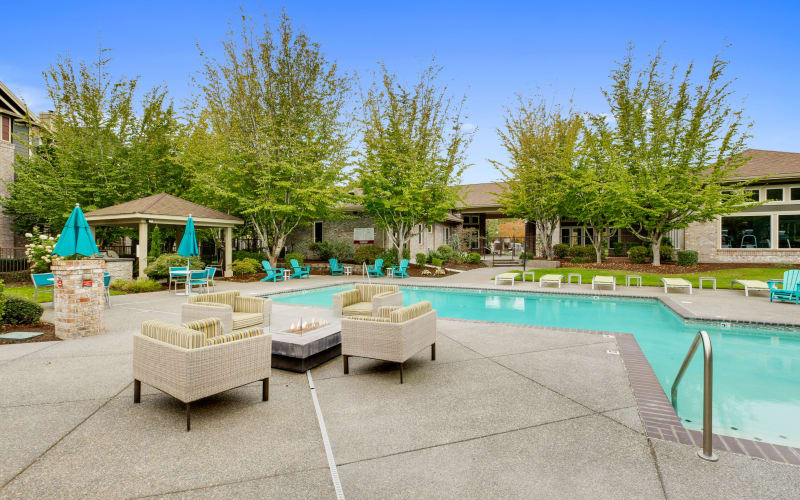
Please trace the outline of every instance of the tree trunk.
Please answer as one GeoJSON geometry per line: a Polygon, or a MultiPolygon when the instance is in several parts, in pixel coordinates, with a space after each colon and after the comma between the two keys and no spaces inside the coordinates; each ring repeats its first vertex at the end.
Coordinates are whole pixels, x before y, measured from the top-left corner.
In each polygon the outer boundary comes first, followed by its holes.
{"type": "Polygon", "coordinates": [[[652,236],[652,249],[653,255],[652,266],[661,266],[660,257],[660,251],[661,243],[663,236],[661,233],[657,233],[652,236]]]}
{"type": "Polygon", "coordinates": [[[536,225],[537,234],[542,242],[544,253],[547,260],[554,260],[553,239],[553,231],[549,221],[545,221],[537,220],[536,225]]]}
{"type": "Polygon", "coordinates": [[[285,243],[286,235],[282,235],[275,238],[273,246],[267,248],[267,255],[270,263],[273,268],[277,267],[277,260],[282,249],[285,243]]]}
{"type": "Polygon", "coordinates": [[[403,258],[403,251],[404,243],[402,242],[398,245],[397,250],[397,259],[398,265],[400,262],[403,258]]]}

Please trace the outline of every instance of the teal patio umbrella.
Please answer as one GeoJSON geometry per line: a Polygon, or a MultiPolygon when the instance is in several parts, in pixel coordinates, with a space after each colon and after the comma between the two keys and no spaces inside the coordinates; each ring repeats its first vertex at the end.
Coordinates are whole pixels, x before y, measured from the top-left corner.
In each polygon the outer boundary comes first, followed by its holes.
{"type": "Polygon", "coordinates": [[[199,255],[199,251],[196,236],[193,219],[190,214],[187,220],[185,231],[177,252],[181,256],[187,257],[187,268],[190,267],[190,257],[199,255]]]}
{"type": "Polygon", "coordinates": [[[62,231],[53,251],[53,255],[59,255],[63,257],[74,255],[92,256],[99,253],[90,228],[79,205],[77,203],[66,223],[62,231]]]}

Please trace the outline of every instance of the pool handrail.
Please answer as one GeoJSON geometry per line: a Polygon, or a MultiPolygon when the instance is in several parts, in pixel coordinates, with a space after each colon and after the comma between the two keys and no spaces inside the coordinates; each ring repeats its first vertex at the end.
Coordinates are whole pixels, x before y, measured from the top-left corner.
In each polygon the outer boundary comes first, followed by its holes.
{"type": "Polygon", "coordinates": [[[671,402],[677,413],[677,389],[685,371],[692,359],[701,340],[702,340],[704,356],[703,421],[703,444],[702,449],[697,452],[698,456],[705,460],[714,462],[718,460],[717,456],[714,452],[712,446],[713,433],[712,426],[712,402],[713,380],[713,364],[712,347],[709,335],[706,331],[700,330],[695,337],[691,346],[679,370],[671,389],[671,402]]]}

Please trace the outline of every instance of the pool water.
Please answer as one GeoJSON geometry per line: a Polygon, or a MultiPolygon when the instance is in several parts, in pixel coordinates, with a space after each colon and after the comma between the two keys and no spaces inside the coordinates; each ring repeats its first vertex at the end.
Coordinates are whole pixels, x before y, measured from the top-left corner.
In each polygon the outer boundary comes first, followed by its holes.
{"type": "MultiPolygon", "coordinates": [[[[713,426],[716,433],[792,446],[800,447],[800,331],[738,327],[709,322],[685,321],[660,302],[649,299],[595,298],[588,296],[521,294],[483,290],[464,290],[417,287],[402,287],[405,305],[428,299],[442,318],[494,321],[518,324],[632,333],[635,337],[667,394],[692,341],[699,328],[709,332],[714,351],[714,379],[713,426]]],[[[679,415],[687,428],[702,429],[702,348],[700,348],[680,385],[678,400],[679,415]]],[[[353,288],[347,285],[270,296],[277,302],[331,307],[333,293],[353,288]]]]}

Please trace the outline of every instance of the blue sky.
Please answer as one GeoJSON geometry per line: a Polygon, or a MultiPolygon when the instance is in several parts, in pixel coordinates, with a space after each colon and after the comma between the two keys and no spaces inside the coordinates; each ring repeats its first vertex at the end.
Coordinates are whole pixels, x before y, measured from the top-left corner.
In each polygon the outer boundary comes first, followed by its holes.
{"type": "MultiPolygon", "coordinates": [[[[443,80],[456,96],[467,94],[467,122],[477,127],[468,157],[473,165],[463,177],[466,182],[494,181],[498,176],[486,159],[504,159],[495,130],[503,121],[503,107],[512,103],[515,93],[550,95],[563,102],[572,96],[578,109],[594,112],[606,110],[600,89],[608,84],[608,75],[615,61],[624,55],[627,42],[635,44],[640,61],[664,42],[664,59],[684,66],[693,60],[704,75],[715,53],[731,43],[725,54],[731,61],[728,75],[736,77],[737,98],[745,99],[746,115],[755,122],[750,147],[800,152],[800,2],[657,2],[640,0],[633,2],[378,2],[241,2],[249,13],[277,16],[284,4],[295,25],[306,31],[340,67],[358,74],[365,86],[380,60],[401,77],[410,79],[434,57],[444,67],[443,80]]],[[[202,63],[195,45],[217,54],[230,20],[237,21],[239,3],[220,1],[103,2],[86,0],[82,2],[15,3],[4,6],[5,51],[0,61],[0,79],[38,111],[48,109],[41,73],[63,53],[79,60],[95,58],[98,42],[113,50],[112,72],[116,75],[141,76],[141,90],[165,83],[178,104],[190,92],[189,78],[202,63]]]]}

